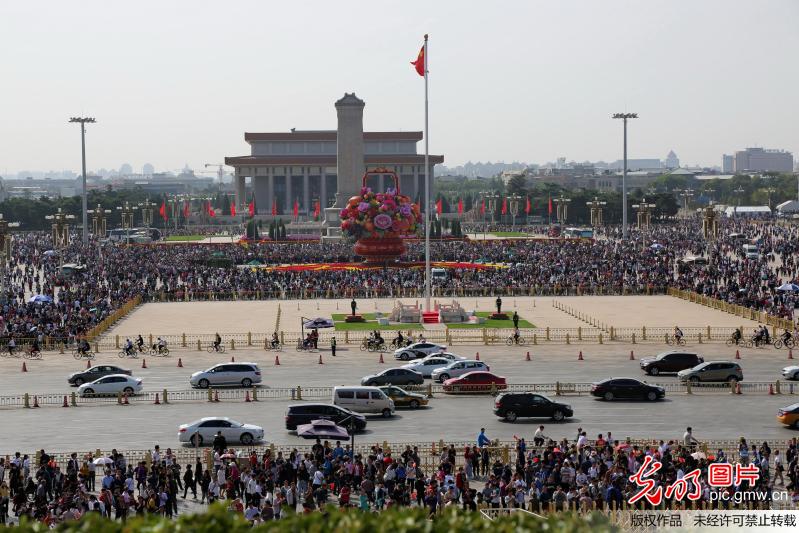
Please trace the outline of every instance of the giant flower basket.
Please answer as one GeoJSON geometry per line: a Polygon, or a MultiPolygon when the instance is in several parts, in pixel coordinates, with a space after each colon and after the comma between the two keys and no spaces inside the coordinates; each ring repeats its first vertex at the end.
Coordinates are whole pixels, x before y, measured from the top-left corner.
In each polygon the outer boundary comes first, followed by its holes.
{"type": "Polygon", "coordinates": [[[385,263],[394,261],[406,252],[406,247],[402,237],[416,235],[422,219],[418,205],[413,203],[409,197],[400,194],[398,177],[396,173],[386,168],[378,168],[367,170],[363,177],[360,195],[351,197],[340,213],[342,233],[349,239],[356,241],[354,252],[370,263],[385,263]],[[369,175],[388,175],[394,180],[394,186],[381,193],[375,192],[366,185],[369,175]]]}

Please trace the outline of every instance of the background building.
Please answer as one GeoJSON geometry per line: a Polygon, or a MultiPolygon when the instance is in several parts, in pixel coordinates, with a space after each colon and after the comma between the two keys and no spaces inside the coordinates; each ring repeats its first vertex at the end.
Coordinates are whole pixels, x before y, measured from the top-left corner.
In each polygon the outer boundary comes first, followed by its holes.
{"type": "Polygon", "coordinates": [[[735,152],[734,161],[734,173],[757,172],[793,172],[793,157],[791,153],[783,150],[773,150],[761,148],[747,148],[747,149],[735,152]]]}
{"type": "Polygon", "coordinates": [[[722,157],[722,172],[726,174],[735,172],[735,159],[733,155],[724,154],[722,157]]]}

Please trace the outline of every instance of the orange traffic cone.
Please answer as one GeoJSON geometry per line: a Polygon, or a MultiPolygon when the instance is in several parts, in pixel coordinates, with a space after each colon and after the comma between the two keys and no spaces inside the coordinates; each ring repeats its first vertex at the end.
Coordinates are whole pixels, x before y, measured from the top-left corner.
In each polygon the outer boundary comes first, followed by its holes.
{"type": "Polygon", "coordinates": [[[155,396],[154,405],[160,405],[159,393],[155,393],[155,396]]]}
{"type": "Polygon", "coordinates": [[[214,396],[214,402],[218,402],[220,401],[219,398],[218,391],[215,391],[214,396]]]}
{"type": "Polygon", "coordinates": [[[179,368],[183,368],[182,360],[183,359],[179,358],[177,366],[179,368]]]}
{"type": "Polygon", "coordinates": [[[62,407],[66,408],[69,407],[67,397],[68,396],[64,395],[63,403],[62,407]]]}
{"type": "Polygon", "coordinates": [[[529,351],[527,351],[526,357],[526,361],[531,361],[531,356],[529,351]]]}
{"type": "Polygon", "coordinates": [[[245,400],[243,400],[247,403],[251,402],[250,395],[249,396],[249,391],[245,391],[245,400]]]}
{"type": "Polygon", "coordinates": [[[792,349],[789,349],[788,354],[788,359],[793,359],[792,349]]]}
{"type": "Polygon", "coordinates": [[[479,352],[476,352],[476,360],[480,361],[478,360],[480,360],[480,356],[479,352]]]}
{"type": "Polygon", "coordinates": [[[319,364],[321,365],[324,364],[322,359],[322,355],[320,353],[318,363],[319,364]]]}
{"type": "Polygon", "coordinates": [[[736,350],[736,353],[735,358],[737,359],[741,359],[740,353],[739,350],[736,350]]]}
{"type": "Polygon", "coordinates": [[[88,369],[91,368],[91,361],[89,360],[87,360],[87,364],[86,368],[88,369]]]}
{"type": "Polygon", "coordinates": [[[129,405],[128,395],[126,392],[123,396],[123,405],[129,405]]]}
{"type": "Polygon", "coordinates": [[[24,372],[27,372],[27,369],[26,364],[23,360],[22,370],[20,371],[24,372]]]}
{"type": "Polygon", "coordinates": [[[146,369],[147,367],[146,363],[146,359],[144,359],[142,360],[142,364],[141,368],[146,369]]]}
{"type": "Polygon", "coordinates": [[[578,361],[580,361],[584,360],[583,355],[581,350],[578,355],[578,361]]]}
{"type": "Polygon", "coordinates": [[[635,360],[634,353],[633,349],[632,351],[631,349],[630,354],[629,360],[635,360]]]}
{"type": "Polygon", "coordinates": [[[37,408],[40,407],[39,405],[37,396],[35,395],[34,397],[33,408],[37,408]]]}
{"type": "Polygon", "coordinates": [[[275,357],[275,366],[280,366],[280,362],[279,357],[277,354],[275,357]]]}
{"type": "Polygon", "coordinates": [[[235,362],[235,356],[231,356],[231,361],[230,361],[231,363],[235,362]]]}
{"type": "Polygon", "coordinates": [[[384,358],[382,353],[381,351],[379,359],[379,363],[384,364],[384,358]]]}
{"type": "Polygon", "coordinates": [[[774,395],[774,389],[772,384],[769,384],[769,389],[768,394],[770,395],[774,395]]]}
{"type": "Polygon", "coordinates": [[[740,395],[741,393],[741,387],[740,382],[737,382],[736,385],[736,394],[740,395]]]}

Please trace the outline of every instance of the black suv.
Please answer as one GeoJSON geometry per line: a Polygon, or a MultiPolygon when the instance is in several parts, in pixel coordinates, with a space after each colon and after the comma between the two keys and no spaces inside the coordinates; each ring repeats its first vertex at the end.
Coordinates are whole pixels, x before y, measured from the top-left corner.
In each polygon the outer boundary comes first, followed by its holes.
{"type": "Polygon", "coordinates": [[[332,421],[336,424],[349,429],[351,419],[354,420],[356,431],[361,431],[365,429],[366,425],[366,419],[363,415],[356,413],[344,408],[329,404],[301,404],[289,406],[285,419],[285,425],[286,429],[291,431],[296,430],[299,425],[308,424],[315,420],[323,419],[332,421]]]}
{"type": "Polygon", "coordinates": [[[554,402],[548,398],[539,394],[531,393],[501,393],[495,398],[494,414],[512,423],[519,417],[543,417],[550,418],[561,422],[564,418],[573,416],[573,411],[570,405],[554,402]]]}
{"type": "Polygon", "coordinates": [[[693,368],[705,360],[695,353],[678,351],[668,351],[660,354],[653,358],[644,358],[640,360],[640,366],[643,371],[650,375],[657,375],[661,373],[676,373],[682,370],[693,368]]]}

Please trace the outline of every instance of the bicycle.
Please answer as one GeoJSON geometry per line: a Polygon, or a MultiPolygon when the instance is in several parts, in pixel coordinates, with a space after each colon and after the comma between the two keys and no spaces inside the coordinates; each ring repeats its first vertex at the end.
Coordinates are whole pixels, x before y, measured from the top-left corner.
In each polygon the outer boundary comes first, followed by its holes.
{"type": "Polygon", "coordinates": [[[214,344],[207,345],[207,349],[206,349],[208,353],[225,353],[225,347],[221,342],[216,348],[214,344]]]}
{"type": "Polygon", "coordinates": [[[92,360],[96,357],[94,355],[89,349],[85,352],[81,352],[78,348],[72,350],[72,354],[75,360],[79,360],[83,359],[92,360]]]}
{"type": "Polygon", "coordinates": [[[169,347],[163,347],[159,349],[159,346],[154,346],[156,347],[152,347],[149,351],[149,355],[157,357],[162,356],[160,357],[165,357],[169,356],[170,352],[168,348],[169,347]]]}
{"type": "Polygon", "coordinates": [[[277,343],[273,344],[270,342],[267,343],[265,349],[268,351],[282,351],[283,349],[283,344],[278,341],[277,343]]]}
{"type": "Polygon", "coordinates": [[[666,344],[670,346],[674,345],[681,346],[685,346],[686,344],[684,337],[678,337],[673,335],[666,337],[666,344]]]}
{"type": "Polygon", "coordinates": [[[40,349],[35,351],[28,347],[23,348],[22,356],[26,359],[33,360],[42,360],[42,353],[40,349]]]}
{"type": "Polygon", "coordinates": [[[300,352],[305,351],[309,352],[313,351],[317,351],[317,350],[312,343],[304,341],[303,339],[298,339],[297,348],[296,346],[296,351],[300,352]]]}
{"type": "Polygon", "coordinates": [[[737,339],[737,341],[734,337],[730,336],[726,341],[726,346],[740,345],[745,342],[743,339],[737,339]]]}
{"type": "Polygon", "coordinates": [[[365,339],[366,340],[362,341],[361,348],[362,351],[377,352],[377,351],[382,352],[386,351],[386,345],[384,341],[379,343],[365,339]]]}
{"type": "Polygon", "coordinates": [[[790,349],[795,348],[795,343],[793,338],[791,338],[784,340],[781,338],[777,338],[773,343],[773,347],[776,349],[780,349],[784,346],[790,349]]]}
{"type": "Polygon", "coordinates": [[[14,350],[10,351],[7,349],[0,351],[0,356],[4,357],[13,358],[20,358],[20,350],[18,350],[14,351],[14,350]]]}
{"type": "Polygon", "coordinates": [[[123,349],[118,353],[118,357],[123,358],[127,357],[135,359],[139,358],[138,357],[138,353],[134,348],[131,352],[127,352],[127,351],[123,349]]]}
{"type": "Polygon", "coordinates": [[[506,345],[511,346],[515,344],[521,346],[525,345],[526,343],[526,339],[523,339],[525,338],[520,336],[517,338],[515,338],[514,335],[510,335],[506,340],[506,345]]]}

